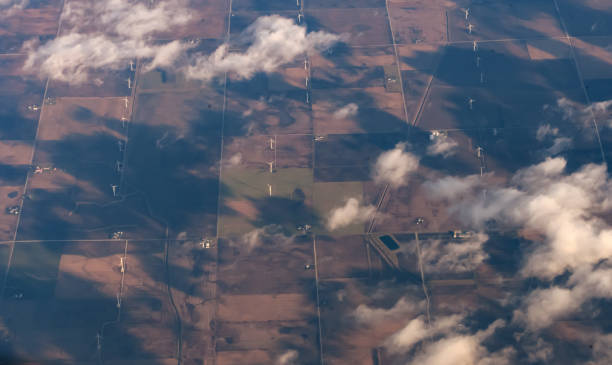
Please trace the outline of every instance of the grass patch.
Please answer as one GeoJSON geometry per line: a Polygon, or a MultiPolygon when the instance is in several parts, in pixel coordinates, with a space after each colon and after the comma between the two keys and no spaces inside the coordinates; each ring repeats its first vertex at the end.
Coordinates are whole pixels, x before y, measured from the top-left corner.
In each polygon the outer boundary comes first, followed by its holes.
{"type": "MultiPolygon", "coordinates": [[[[357,198],[361,203],[363,196],[363,182],[349,181],[351,182],[318,182],[314,184],[314,208],[315,212],[319,218],[319,223],[315,227],[316,233],[330,233],[325,225],[328,216],[332,209],[337,208],[344,205],[349,198],[357,198]]],[[[333,231],[334,234],[360,234],[364,233],[364,223],[355,224],[333,231]]]]}

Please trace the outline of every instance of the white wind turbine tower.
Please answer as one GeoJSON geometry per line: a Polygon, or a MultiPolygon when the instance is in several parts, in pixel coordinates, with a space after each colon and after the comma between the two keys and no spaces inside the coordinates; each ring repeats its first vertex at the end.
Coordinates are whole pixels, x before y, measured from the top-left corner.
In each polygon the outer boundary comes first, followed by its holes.
{"type": "Polygon", "coordinates": [[[469,23],[467,26],[468,33],[471,34],[472,34],[472,33],[474,26],[473,24],[469,23]]]}
{"type": "Polygon", "coordinates": [[[270,198],[272,195],[272,185],[270,184],[268,184],[268,189],[270,198]]]}
{"type": "Polygon", "coordinates": [[[478,45],[477,41],[473,41],[473,51],[476,52],[478,51],[478,45]]]}
{"type": "Polygon", "coordinates": [[[128,76],[127,81],[128,85],[128,89],[131,89],[131,80],[128,76]]]}
{"type": "Polygon", "coordinates": [[[267,163],[269,166],[269,172],[272,173],[273,173],[274,161],[271,161],[267,163]]]}
{"type": "Polygon", "coordinates": [[[465,8],[467,9],[462,9],[464,12],[465,16],[465,20],[468,20],[470,12],[470,8],[465,8]]]}
{"type": "Polygon", "coordinates": [[[129,62],[130,67],[130,71],[135,71],[134,67],[134,63],[133,60],[130,60],[130,64],[129,62]]]}
{"type": "Polygon", "coordinates": [[[125,109],[127,110],[129,106],[129,101],[128,97],[125,97],[124,100],[125,105],[125,109]]]}
{"type": "Polygon", "coordinates": [[[471,110],[473,110],[473,104],[476,100],[470,97],[468,100],[469,108],[471,110]]]}
{"type": "Polygon", "coordinates": [[[117,191],[118,185],[116,185],[112,184],[111,186],[113,194],[113,197],[116,197],[116,193],[117,191]]]}

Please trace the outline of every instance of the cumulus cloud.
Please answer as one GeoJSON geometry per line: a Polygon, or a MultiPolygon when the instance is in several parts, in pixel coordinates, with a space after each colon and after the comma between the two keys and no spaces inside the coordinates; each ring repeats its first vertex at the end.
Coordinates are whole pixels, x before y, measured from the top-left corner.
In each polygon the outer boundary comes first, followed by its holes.
{"type": "Polygon", "coordinates": [[[294,240],[292,236],[286,236],[283,232],[282,227],[277,225],[270,225],[255,229],[243,235],[238,239],[229,241],[229,246],[244,248],[248,254],[257,248],[263,246],[272,246],[290,243],[294,240]]]}
{"type": "MultiPolygon", "coordinates": [[[[612,270],[601,262],[612,256],[612,227],[603,217],[610,214],[612,207],[612,184],[609,179],[605,165],[588,164],[572,173],[566,173],[566,160],[562,158],[549,158],[542,162],[519,171],[512,179],[509,187],[494,187],[488,190],[485,200],[477,193],[479,189],[476,180],[470,177],[453,179],[466,194],[451,204],[451,209],[467,224],[482,227],[486,221],[493,219],[506,227],[523,228],[536,232],[542,237],[542,242],[536,242],[524,258],[521,272],[524,277],[534,276],[546,281],[568,272],[570,276],[567,282],[537,289],[527,296],[522,305],[522,310],[516,313],[516,320],[525,324],[529,329],[540,329],[550,325],[554,321],[577,311],[586,302],[594,298],[612,298],[612,270]]],[[[431,185],[444,186],[443,182],[435,182],[431,185]]]]}
{"type": "Polygon", "coordinates": [[[298,359],[299,355],[297,351],[295,350],[288,350],[279,356],[275,362],[275,365],[297,365],[298,363],[298,359]]]}
{"type": "Polygon", "coordinates": [[[430,143],[427,149],[426,153],[433,156],[440,155],[446,158],[451,156],[456,153],[456,148],[458,147],[458,143],[454,140],[445,134],[439,133],[431,133],[430,136],[430,143]]]}
{"type": "Polygon", "coordinates": [[[571,148],[573,144],[573,142],[571,138],[567,137],[558,137],[560,138],[555,138],[553,141],[553,145],[548,148],[544,151],[547,156],[553,156],[565,151],[571,148]]]}
{"type": "Polygon", "coordinates": [[[585,126],[589,125],[594,117],[599,122],[606,124],[610,123],[609,114],[610,114],[612,105],[612,100],[610,100],[595,102],[588,106],[584,107],[566,98],[561,98],[557,100],[556,109],[560,111],[562,114],[563,119],[575,122],[585,126]]]}
{"type": "Polygon", "coordinates": [[[189,22],[193,18],[184,0],[170,0],[155,2],[151,8],[142,3],[125,0],[109,0],[90,2],[69,2],[62,12],[63,27],[70,31],[41,45],[35,40],[26,43],[24,49],[28,54],[23,70],[37,75],[76,84],[86,82],[91,70],[114,70],[125,69],[130,61],[137,58],[142,60],[145,72],[158,67],[182,71],[190,79],[209,80],[230,71],[239,78],[248,78],[257,72],[274,72],[278,67],[293,61],[301,54],[327,49],[342,38],[324,31],[307,33],[306,28],[295,24],[293,20],[276,15],[260,17],[239,36],[237,45],[247,47],[245,52],[230,52],[230,44],[225,43],[211,54],[196,53],[188,56],[186,52],[197,44],[178,41],[166,42],[153,41],[153,35],[172,30],[189,22]]]}
{"type": "Polygon", "coordinates": [[[126,68],[130,60],[137,58],[147,60],[145,69],[171,66],[191,45],[175,41],[163,44],[153,42],[150,38],[154,33],[168,30],[177,25],[186,24],[190,18],[190,14],[177,0],[157,2],[154,7],[150,8],[141,3],[131,3],[126,0],[111,0],[92,3],[82,2],[69,3],[62,13],[62,17],[66,22],[75,24],[70,33],[62,35],[41,45],[36,39],[25,43],[24,48],[28,55],[23,68],[26,72],[70,83],[77,84],[87,81],[90,71],[100,69],[117,70],[126,68]],[[93,32],[84,27],[94,26],[93,32]]]}
{"type": "Polygon", "coordinates": [[[382,321],[391,320],[395,320],[403,318],[418,311],[421,311],[424,307],[424,302],[415,302],[410,300],[406,297],[402,297],[396,302],[394,306],[388,309],[371,307],[361,303],[354,311],[352,315],[357,321],[359,323],[365,325],[371,325],[382,321]]]}
{"type": "Polygon", "coordinates": [[[230,157],[227,162],[226,165],[227,168],[232,168],[240,165],[243,161],[243,157],[241,153],[239,152],[230,157]]]}
{"type": "Polygon", "coordinates": [[[549,136],[557,136],[559,132],[559,128],[553,127],[549,124],[545,124],[540,126],[536,132],[536,139],[539,141],[543,141],[549,136]]]}
{"type": "Polygon", "coordinates": [[[364,223],[372,218],[376,212],[376,208],[371,205],[362,206],[357,198],[351,198],[346,201],[344,206],[333,209],[329,214],[327,225],[330,230],[336,230],[350,225],[356,223],[364,223]]]}
{"type": "Polygon", "coordinates": [[[526,323],[528,328],[535,330],[547,327],[556,320],[564,317],[576,311],[585,303],[591,299],[596,298],[612,298],[612,268],[591,270],[589,269],[581,269],[571,275],[567,284],[562,287],[556,286],[545,289],[538,289],[529,294],[525,301],[523,310],[515,312],[515,320],[526,323]]]}
{"type": "MultiPolygon", "coordinates": [[[[612,185],[608,179],[605,165],[588,164],[570,175],[564,174],[566,163],[564,158],[548,158],[543,162],[520,171],[514,176],[510,187],[489,189],[485,200],[476,195],[467,195],[452,207],[466,223],[482,227],[487,220],[494,219],[510,226],[526,227],[534,230],[546,236],[546,242],[538,247],[525,263],[524,274],[549,279],[562,273],[567,269],[574,269],[585,264],[593,264],[612,255],[612,229],[596,214],[609,211],[612,204],[612,185]]],[[[464,191],[474,191],[474,177],[454,178],[451,180],[464,191]]],[[[433,183],[439,186],[444,185],[444,179],[433,183]]]]}
{"type": "Polygon", "coordinates": [[[343,119],[355,116],[358,112],[358,105],[354,103],[350,103],[335,111],[333,115],[334,119],[343,119]]]}
{"type": "Polygon", "coordinates": [[[19,10],[25,9],[29,4],[29,0],[0,0],[0,19],[11,16],[12,15],[19,10]]]}
{"type": "Polygon", "coordinates": [[[466,177],[461,177],[447,176],[424,185],[429,195],[438,200],[454,200],[466,195],[467,194],[471,195],[474,190],[482,186],[482,180],[479,175],[470,175],[466,177]]]}
{"type": "Polygon", "coordinates": [[[241,34],[238,39],[238,46],[248,46],[244,52],[231,52],[229,43],[222,45],[209,55],[197,54],[192,57],[189,64],[182,68],[188,78],[203,80],[209,80],[228,72],[240,79],[249,78],[258,72],[272,73],[282,65],[292,62],[299,56],[308,53],[322,51],[329,48],[341,39],[340,36],[321,31],[308,33],[305,27],[295,24],[294,20],[276,15],[260,17],[241,34]]]}
{"type": "Polygon", "coordinates": [[[453,315],[440,318],[427,326],[422,316],[411,321],[403,328],[385,341],[385,346],[391,354],[403,354],[408,358],[406,364],[413,364],[442,365],[451,364],[470,365],[509,364],[514,354],[513,349],[507,348],[491,354],[481,343],[493,335],[496,330],[504,325],[504,321],[498,320],[489,325],[486,329],[472,333],[460,323],[465,319],[462,315],[453,315]]]}
{"type": "Polygon", "coordinates": [[[483,244],[488,240],[488,236],[483,233],[478,233],[463,241],[457,241],[445,242],[441,240],[426,240],[421,242],[421,257],[424,263],[426,271],[435,272],[453,273],[471,271],[475,269],[486,259],[488,258],[488,254],[483,250],[483,244]]]}
{"type": "Polygon", "coordinates": [[[400,187],[407,184],[407,180],[409,175],[418,169],[419,163],[419,158],[410,152],[405,151],[406,145],[405,143],[398,143],[394,149],[384,152],[379,156],[375,164],[372,176],[374,180],[377,184],[388,184],[395,188],[400,187]]]}
{"type": "Polygon", "coordinates": [[[593,347],[593,357],[591,361],[587,362],[587,365],[607,365],[612,363],[612,334],[601,334],[599,333],[594,336],[593,347]]]}

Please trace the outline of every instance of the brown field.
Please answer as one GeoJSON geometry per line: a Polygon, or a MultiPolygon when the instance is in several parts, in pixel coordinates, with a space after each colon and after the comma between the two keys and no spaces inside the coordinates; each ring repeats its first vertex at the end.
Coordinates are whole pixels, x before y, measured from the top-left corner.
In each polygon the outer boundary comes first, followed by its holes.
{"type": "Polygon", "coordinates": [[[58,98],[55,105],[45,106],[38,134],[38,140],[60,140],[69,138],[75,135],[91,137],[106,134],[119,139],[124,139],[125,130],[121,128],[121,117],[130,118],[130,109],[131,101],[128,100],[128,106],[126,110],[124,98],[58,98]]]}
{"type": "Polygon", "coordinates": [[[610,47],[612,43],[612,37],[591,37],[583,39],[578,38],[573,40],[576,50],[578,60],[582,75],[586,79],[599,79],[612,78],[612,51],[610,47]]]}
{"type": "Polygon", "coordinates": [[[312,151],[313,139],[312,135],[271,135],[269,136],[262,135],[258,136],[238,137],[225,138],[224,146],[224,165],[227,168],[246,168],[269,169],[269,162],[275,161],[274,168],[307,168],[312,166],[312,151]]]}
{"type": "Polygon", "coordinates": [[[321,280],[325,280],[337,278],[366,277],[370,276],[370,270],[375,272],[380,269],[380,261],[375,251],[370,250],[370,260],[373,267],[371,268],[368,261],[368,256],[366,243],[362,236],[356,235],[354,236],[343,236],[339,237],[329,236],[317,236],[317,255],[318,273],[321,280]]]}
{"type": "Polygon", "coordinates": [[[291,84],[292,80],[299,80],[299,74],[303,74],[300,82],[303,87],[304,80],[303,69],[295,68],[296,77],[286,78],[281,73],[268,75],[258,75],[249,81],[241,80],[231,80],[228,89],[228,94],[225,130],[226,135],[241,135],[239,136],[286,134],[307,134],[312,132],[312,123],[309,107],[306,103],[306,94],[305,90],[294,88],[291,84]]]}
{"type": "Polygon", "coordinates": [[[376,87],[384,86],[385,83],[383,66],[391,66],[396,64],[392,46],[368,47],[364,48],[345,46],[341,47],[336,47],[331,54],[327,53],[314,55],[310,56],[312,85],[313,89],[326,88],[341,88],[346,87],[353,88],[376,87]]]}
{"type": "Polygon", "coordinates": [[[62,81],[52,80],[49,82],[49,86],[47,94],[50,97],[77,97],[88,97],[92,98],[99,97],[125,97],[131,95],[131,89],[129,89],[127,79],[130,78],[133,85],[134,82],[134,73],[129,71],[129,63],[126,63],[125,69],[105,72],[97,71],[92,72],[88,77],[87,81],[77,84],[70,84],[62,81]]]}
{"type": "Polygon", "coordinates": [[[403,283],[402,284],[386,282],[375,284],[369,284],[358,279],[340,279],[322,282],[320,288],[320,293],[322,300],[321,313],[323,340],[323,356],[327,364],[360,364],[367,365],[372,364],[372,351],[377,347],[382,345],[385,339],[400,329],[411,320],[421,314],[417,311],[409,311],[393,316],[382,316],[371,323],[361,323],[352,315],[359,305],[365,305],[375,308],[391,308],[403,294],[407,294],[410,301],[418,302],[422,299],[417,287],[411,284],[403,283]],[[402,289],[398,290],[400,284],[402,289]]]}
{"type": "Polygon", "coordinates": [[[301,320],[313,314],[313,306],[311,300],[305,294],[299,293],[291,294],[259,294],[237,295],[222,295],[219,301],[219,306],[217,314],[218,320],[226,322],[267,321],[292,321],[301,320]]]}
{"type": "Polygon", "coordinates": [[[609,17],[612,7],[609,3],[595,0],[558,0],[561,15],[565,21],[569,33],[574,36],[608,36],[612,35],[612,27],[609,22],[609,17]]]}
{"type": "Polygon", "coordinates": [[[11,16],[3,20],[2,26],[0,29],[0,36],[20,34],[27,34],[32,36],[41,35],[55,35],[57,31],[59,14],[62,1],[54,0],[48,2],[46,7],[26,9],[17,11],[11,16]]]}
{"type": "Polygon", "coordinates": [[[373,88],[351,89],[327,89],[313,90],[313,114],[315,134],[319,135],[334,134],[369,133],[387,133],[401,130],[405,128],[402,98],[400,93],[390,93],[380,86],[373,88]],[[359,108],[355,114],[346,116],[335,114],[339,110],[350,103],[356,103],[359,108]]]}
{"type": "Polygon", "coordinates": [[[392,0],[388,2],[391,21],[391,25],[395,34],[395,39],[396,43],[405,44],[424,43],[436,43],[446,41],[446,19],[444,11],[439,1],[424,0],[407,2],[403,0],[392,0]]]}
{"type": "MultiPolygon", "coordinates": [[[[280,237],[273,237],[271,243],[264,243],[251,251],[237,243],[232,243],[225,240],[221,241],[221,250],[219,255],[218,286],[223,295],[238,295],[245,294],[262,295],[282,293],[290,293],[289,299],[296,293],[309,293],[314,284],[314,272],[310,270],[305,270],[303,265],[314,264],[312,242],[305,238],[295,237],[292,242],[280,242],[280,237]]],[[[255,301],[259,298],[255,296],[255,301]]]]}
{"type": "Polygon", "coordinates": [[[464,13],[459,6],[447,10],[449,32],[451,41],[478,40],[489,40],[519,38],[560,37],[564,34],[552,1],[539,1],[519,0],[511,3],[503,2],[488,2],[470,6],[470,13],[471,21],[474,26],[472,34],[467,33],[464,13]],[[503,18],[498,16],[504,14],[503,18]]]}
{"type": "Polygon", "coordinates": [[[392,44],[391,36],[386,11],[382,8],[374,8],[372,9],[318,9],[306,10],[305,15],[314,30],[323,30],[339,34],[345,33],[349,34],[349,38],[347,42],[352,45],[369,46],[374,45],[378,46],[392,44]]]}

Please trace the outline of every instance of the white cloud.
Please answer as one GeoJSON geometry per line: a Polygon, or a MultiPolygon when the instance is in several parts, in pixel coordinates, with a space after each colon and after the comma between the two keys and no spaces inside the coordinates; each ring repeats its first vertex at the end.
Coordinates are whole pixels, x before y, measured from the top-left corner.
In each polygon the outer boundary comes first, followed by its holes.
{"type": "Polygon", "coordinates": [[[374,166],[373,177],[374,181],[378,184],[388,184],[395,188],[405,185],[409,175],[418,169],[419,163],[419,158],[413,154],[405,151],[406,145],[405,143],[398,143],[394,149],[383,152],[378,158],[374,166]]]}
{"type": "Polygon", "coordinates": [[[277,225],[270,225],[255,229],[243,235],[238,240],[230,240],[229,243],[231,246],[244,248],[248,254],[257,248],[266,245],[270,246],[287,244],[293,241],[293,237],[285,235],[282,230],[282,227],[277,225]]]}
{"type": "Polygon", "coordinates": [[[603,334],[597,333],[594,337],[592,354],[593,352],[593,358],[585,365],[607,365],[612,364],[612,334],[603,334]]]}
{"type": "MultiPolygon", "coordinates": [[[[549,279],[569,269],[574,269],[586,264],[593,264],[612,255],[612,229],[596,214],[611,210],[612,202],[612,185],[607,177],[606,166],[590,164],[569,175],[564,175],[566,161],[562,158],[548,158],[543,162],[520,171],[514,176],[511,187],[488,189],[486,200],[476,193],[476,181],[473,177],[461,178],[451,178],[453,184],[445,184],[460,186],[460,192],[474,192],[456,201],[451,208],[467,223],[480,228],[487,220],[494,219],[509,226],[524,227],[537,231],[546,237],[546,242],[536,248],[535,252],[528,257],[523,274],[549,279]]],[[[432,186],[444,186],[446,178],[433,183],[432,186]]]]}
{"type": "Polygon", "coordinates": [[[612,268],[603,269],[599,268],[591,271],[590,267],[585,269],[581,269],[572,274],[567,284],[563,287],[555,286],[545,289],[538,289],[529,294],[525,301],[523,310],[515,312],[515,319],[521,322],[525,322],[530,329],[535,330],[547,327],[555,321],[568,315],[576,311],[585,303],[591,299],[596,298],[612,298],[612,268]]]}
{"type": "Polygon", "coordinates": [[[361,324],[372,325],[383,321],[392,320],[398,320],[423,309],[424,305],[424,302],[417,302],[411,301],[406,297],[402,297],[396,302],[394,306],[388,309],[380,308],[373,308],[364,304],[360,304],[351,315],[361,324]]]}
{"type": "Polygon", "coordinates": [[[536,139],[539,141],[543,141],[549,136],[557,136],[559,132],[559,128],[553,127],[549,124],[544,124],[539,127],[536,133],[536,139]]]}
{"type": "Polygon", "coordinates": [[[118,70],[127,68],[129,61],[138,58],[147,60],[145,70],[157,67],[170,67],[189,48],[194,46],[175,41],[164,44],[151,42],[150,36],[156,32],[168,30],[177,25],[185,24],[190,18],[188,11],[176,0],[159,2],[151,9],[141,3],[134,4],[124,0],[110,0],[90,4],[86,2],[69,3],[62,14],[66,22],[75,24],[71,32],[60,36],[41,45],[35,40],[26,43],[23,48],[29,53],[24,65],[24,71],[39,75],[42,79],[47,77],[70,83],[77,84],[87,81],[90,71],[99,69],[118,70]],[[95,29],[91,32],[84,28],[90,26],[95,29]]]}
{"type": "Polygon", "coordinates": [[[322,51],[332,46],[342,38],[340,36],[324,32],[315,32],[307,33],[306,28],[295,24],[294,20],[276,15],[260,17],[243,32],[239,37],[240,44],[249,46],[244,52],[232,52],[228,44],[222,45],[210,55],[197,54],[192,57],[189,64],[182,68],[188,78],[203,80],[209,80],[228,72],[239,78],[249,78],[258,72],[270,73],[276,71],[281,66],[291,62],[301,55],[306,53],[322,51]]]}
{"type": "Polygon", "coordinates": [[[19,10],[25,9],[29,4],[29,0],[0,0],[0,19],[11,16],[12,15],[19,10]]]}
{"type": "Polygon", "coordinates": [[[170,31],[178,26],[186,25],[193,18],[184,0],[170,0],[155,2],[154,7],[148,7],[143,3],[135,3],[125,0],[108,0],[91,2],[69,2],[62,12],[63,29],[69,29],[69,33],[60,36],[41,45],[34,41],[27,42],[23,49],[29,54],[24,66],[26,72],[75,84],[87,81],[90,71],[102,69],[113,70],[126,69],[129,62],[137,58],[143,60],[144,72],[158,67],[175,69],[184,72],[188,78],[208,80],[229,71],[241,78],[247,78],[258,72],[274,72],[278,67],[293,61],[301,54],[323,50],[337,42],[342,37],[323,32],[307,32],[305,27],[296,25],[293,20],[276,15],[260,17],[238,37],[241,43],[249,46],[244,53],[230,51],[230,44],[224,44],[210,55],[198,53],[188,57],[186,52],[197,44],[177,41],[166,43],[152,41],[153,35],[170,31]]]}
{"type": "Polygon", "coordinates": [[[557,100],[557,108],[562,114],[563,119],[575,122],[584,126],[590,126],[593,116],[599,122],[601,122],[605,124],[610,122],[609,117],[612,105],[612,100],[601,101],[592,103],[590,106],[584,107],[566,98],[561,98],[557,100]]]}
{"type": "Polygon", "coordinates": [[[358,112],[358,105],[354,103],[350,103],[335,111],[333,115],[334,119],[343,119],[355,116],[358,112]]]}
{"type": "Polygon", "coordinates": [[[553,156],[565,151],[571,148],[573,144],[573,140],[571,138],[567,137],[558,137],[553,140],[553,145],[545,150],[545,154],[548,156],[553,156]]]}
{"type": "Polygon", "coordinates": [[[299,355],[297,351],[295,350],[288,350],[282,354],[278,357],[275,363],[277,365],[297,365],[298,363],[298,359],[299,355]]]}
{"type": "Polygon", "coordinates": [[[238,166],[242,163],[243,159],[242,154],[239,152],[229,157],[231,158],[227,161],[226,166],[228,168],[230,168],[238,166]]]}
{"type": "Polygon", "coordinates": [[[412,320],[403,328],[399,331],[395,333],[385,341],[385,347],[392,353],[405,353],[411,350],[413,346],[427,338],[440,334],[447,333],[458,327],[463,319],[461,315],[453,315],[451,316],[443,317],[428,325],[424,317],[420,316],[412,320]]]}
{"type": "Polygon", "coordinates": [[[515,352],[510,347],[491,354],[481,343],[493,335],[496,330],[504,325],[504,321],[499,320],[494,322],[485,329],[472,334],[460,323],[465,319],[462,315],[451,315],[453,316],[442,317],[427,326],[423,318],[419,317],[411,321],[403,328],[385,341],[385,346],[391,354],[404,354],[407,364],[445,365],[449,364],[468,365],[492,365],[509,364],[515,352]]]}
{"type": "Polygon", "coordinates": [[[328,220],[327,225],[330,230],[336,230],[350,225],[356,223],[363,223],[371,219],[374,215],[376,211],[375,207],[371,205],[362,206],[357,198],[351,198],[346,201],[344,206],[333,209],[330,213],[328,220]]]}
{"type": "Polygon", "coordinates": [[[425,271],[434,272],[453,273],[471,271],[477,268],[489,255],[484,251],[482,246],[488,240],[488,236],[483,233],[477,233],[468,239],[463,241],[457,241],[444,242],[440,240],[426,240],[421,242],[421,256],[425,267],[425,271]]]}
{"type": "Polygon", "coordinates": [[[472,193],[475,189],[481,186],[482,180],[479,175],[470,175],[466,177],[461,177],[447,176],[424,185],[427,191],[428,191],[429,195],[438,200],[453,200],[472,193]]]}
{"type": "Polygon", "coordinates": [[[427,148],[427,155],[440,155],[444,157],[444,158],[449,157],[456,153],[456,150],[459,144],[454,140],[446,135],[441,133],[435,134],[431,133],[430,136],[430,144],[427,148]]]}
{"type": "MultiPolygon", "coordinates": [[[[523,302],[521,310],[516,312],[515,321],[525,323],[529,329],[540,329],[548,326],[554,321],[569,315],[580,309],[583,304],[593,298],[612,298],[612,270],[600,263],[612,257],[612,228],[609,222],[601,218],[610,214],[612,207],[612,184],[609,179],[605,165],[588,164],[570,174],[565,173],[566,160],[562,158],[548,158],[543,162],[519,171],[512,179],[510,186],[502,188],[494,187],[489,189],[485,200],[478,192],[478,183],[472,178],[454,178],[465,194],[452,204],[451,209],[467,223],[481,228],[487,220],[494,219],[502,226],[527,229],[540,235],[543,242],[534,242],[533,247],[523,259],[521,274],[526,277],[533,276],[548,281],[568,271],[571,275],[566,283],[538,289],[529,294],[523,302]]],[[[431,185],[444,186],[439,181],[431,185]]]]}

